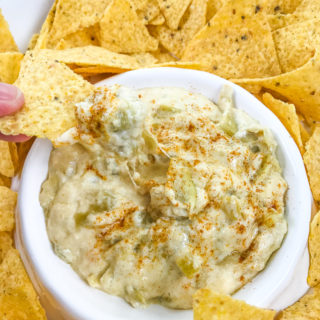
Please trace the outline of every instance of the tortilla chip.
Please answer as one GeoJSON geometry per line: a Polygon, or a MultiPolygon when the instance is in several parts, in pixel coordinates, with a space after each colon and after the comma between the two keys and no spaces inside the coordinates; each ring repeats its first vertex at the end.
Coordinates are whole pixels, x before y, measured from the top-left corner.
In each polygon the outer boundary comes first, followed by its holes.
{"type": "Polygon", "coordinates": [[[54,140],[76,124],[74,109],[75,103],[84,100],[93,91],[94,87],[72,71],[66,66],[58,62],[43,55],[42,50],[37,53],[28,52],[22,61],[20,74],[18,80],[14,83],[24,92],[25,98],[25,106],[18,112],[13,115],[0,118],[0,131],[6,134],[24,134],[31,136],[45,137],[54,140]]]}
{"type": "Polygon", "coordinates": [[[1,174],[8,177],[13,177],[14,175],[14,164],[12,160],[9,143],[4,141],[0,140],[0,174],[1,174]]]}
{"type": "Polygon", "coordinates": [[[305,125],[300,122],[300,127],[301,137],[303,144],[304,146],[310,138],[311,137],[308,131],[305,126],[305,125]]]}
{"type": "Polygon", "coordinates": [[[14,51],[18,51],[18,48],[11,33],[9,29],[9,26],[4,17],[2,14],[1,8],[0,10],[0,40],[1,38],[0,45],[0,52],[14,51]]]}
{"type": "Polygon", "coordinates": [[[18,251],[14,249],[10,249],[7,253],[0,267],[0,319],[21,319],[44,320],[46,319],[45,311],[41,306],[37,295],[20,259],[18,251]]]}
{"type": "Polygon", "coordinates": [[[286,128],[295,141],[302,155],[304,152],[304,148],[301,137],[300,128],[300,124],[298,116],[294,105],[282,101],[274,98],[271,94],[265,93],[263,96],[263,102],[279,119],[286,128]]]}
{"type": "Polygon", "coordinates": [[[302,0],[258,0],[256,4],[260,7],[256,9],[258,10],[262,10],[266,13],[273,14],[284,14],[293,13],[300,4],[302,0]]]}
{"type": "Polygon", "coordinates": [[[283,310],[279,316],[277,316],[277,320],[318,320],[320,312],[320,290],[319,285],[313,289],[313,294],[307,294],[300,299],[300,300],[284,310],[283,310]]]}
{"type": "Polygon", "coordinates": [[[247,79],[231,80],[234,82],[242,86],[251,92],[251,89],[255,93],[263,88],[271,90],[283,96],[296,106],[296,108],[305,118],[309,117],[317,121],[320,121],[320,52],[317,51],[314,57],[311,59],[304,65],[296,70],[273,77],[256,79],[247,79]]]}
{"type": "Polygon", "coordinates": [[[175,30],[178,28],[181,19],[191,2],[191,0],[158,0],[159,5],[160,9],[164,16],[165,17],[166,23],[170,29],[175,30]]]}
{"type": "Polygon", "coordinates": [[[97,46],[99,45],[99,41],[98,37],[99,28],[97,23],[96,25],[85,28],[66,36],[65,38],[61,39],[58,43],[55,48],[60,50],[63,49],[79,47],[88,46],[90,45],[97,46]]]}
{"type": "Polygon", "coordinates": [[[223,5],[226,0],[208,0],[207,4],[207,8],[206,19],[207,22],[211,20],[212,18],[223,5]]]}
{"type": "Polygon", "coordinates": [[[313,287],[320,283],[320,212],[318,212],[314,217],[311,223],[308,245],[310,258],[310,262],[308,276],[307,281],[310,286],[313,287]]]}
{"type": "Polygon", "coordinates": [[[161,46],[158,47],[160,48],[156,51],[151,54],[156,58],[154,59],[158,60],[153,63],[157,63],[155,62],[161,63],[172,62],[177,61],[177,59],[165,49],[161,46]]]}
{"type": "Polygon", "coordinates": [[[160,42],[166,49],[177,57],[181,57],[182,53],[184,49],[187,44],[201,28],[205,25],[206,21],[206,16],[207,0],[192,0],[192,2],[185,14],[183,20],[180,25],[179,30],[174,31],[169,28],[165,25],[157,27],[157,31],[160,42]]]}
{"type": "Polygon", "coordinates": [[[274,320],[275,311],[271,310],[262,309],[246,304],[244,301],[236,300],[227,295],[218,294],[208,289],[200,289],[194,294],[193,298],[194,320],[253,320],[274,320]]]}
{"type": "Polygon", "coordinates": [[[33,35],[29,42],[27,50],[33,50],[35,47],[39,38],[39,34],[37,33],[35,34],[33,34],[33,35]]]}
{"type": "Polygon", "coordinates": [[[143,22],[145,24],[147,24],[155,18],[160,15],[160,8],[158,4],[157,0],[130,0],[130,2],[134,8],[138,16],[143,22]]]}
{"type": "Polygon", "coordinates": [[[10,188],[11,184],[11,178],[5,176],[1,174],[0,175],[0,186],[4,186],[10,188]]]}
{"type": "Polygon", "coordinates": [[[0,186],[0,232],[7,231],[12,231],[14,227],[14,213],[16,204],[17,196],[16,192],[13,191],[6,187],[2,186],[0,186]]]}
{"type": "Polygon", "coordinates": [[[40,31],[39,36],[36,43],[34,47],[34,50],[43,49],[48,47],[48,42],[49,34],[51,30],[55,15],[56,9],[56,5],[58,0],[56,0],[52,6],[46,19],[42,26],[40,31]]]}
{"type": "Polygon", "coordinates": [[[309,181],[313,195],[314,199],[318,201],[320,200],[320,169],[319,171],[320,165],[320,127],[317,127],[314,131],[311,137],[306,145],[306,151],[303,157],[309,178],[309,181]]]}
{"type": "Polygon", "coordinates": [[[52,60],[54,59],[64,63],[74,69],[81,67],[87,68],[89,67],[97,70],[104,69],[111,70],[105,72],[113,72],[117,73],[138,68],[158,62],[150,53],[136,54],[131,56],[122,54],[115,53],[103,48],[95,46],[87,46],[85,47],[81,47],[62,50],[42,50],[41,54],[52,60]]]}
{"type": "Polygon", "coordinates": [[[161,25],[165,23],[165,19],[164,17],[161,13],[153,19],[149,21],[149,25],[161,25]]]}
{"type": "Polygon", "coordinates": [[[0,232],[0,264],[1,264],[7,253],[12,247],[13,249],[13,244],[12,237],[11,233],[7,232],[0,232]]]}
{"type": "Polygon", "coordinates": [[[23,57],[23,54],[22,54],[18,52],[6,52],[4,53],[0,53],[0,82],[3,82],[11,84],[16,80],[19,74],[20,68],[20,64],[23,57]]]}
{"type": "Polygon", "coordinates": [[[273,36],[278,55],[279,61],[283,72],[289,72],[299,67],[308,62],[309,59],[314,55],[316,47],[320,47],[320,18],[315,20],[309,20],[301,23],[290,25],[284,28],[282,28],[273,32],[273,36]]]}
{"type": "Polygon", "coordinates": [[[100,22],[100,36],[101,46],[113,51],[121,53],[144,53],[144,52],[157,50],[158,46],[158,41],[151,36],[143,22],[139,18],[128,0],[113,0],[106,10],[100,22]]]}
{"type": "Polygon", "coordinates": [[[225,78],[264,77],[279,74],[280,68],[275,49],[270,28],[265,15],[260,12],[256,12],[253,0],[246,0],[242,1],[232,0],[227,2],[207,24],[189,43],[184,51],[182,59],[185,60],[198,62],[206,66],[205,70],[216,74],[225,78]]]}
{"type": "Polygon", "coordinates": [[[19,172],[22,170],[24,163],[29,151],[32,146],[33,142],[34,142],[35,138],[33,138],[25,142],[19,143],[17,144],[18,160],[19,165],[17,171],[19,172]]]}
{"type": "Polygon", "coordinates": [[[102,17],[105,9],[112,0],[76,0],[78,1],[70,0],[58,0],[57,3],[55,15],[51,30],[49,36],[51,44],[57,43],[57,41],[77,31],[91,26],[98,22],[102,17]]]}

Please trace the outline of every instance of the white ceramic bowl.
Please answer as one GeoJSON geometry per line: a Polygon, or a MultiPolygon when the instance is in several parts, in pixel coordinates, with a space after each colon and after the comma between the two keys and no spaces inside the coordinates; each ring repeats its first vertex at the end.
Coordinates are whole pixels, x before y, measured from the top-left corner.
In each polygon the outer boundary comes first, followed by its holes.
{"type": "MultiPolygon", "coordinates": [[[[246,301],[251,304],[267,308],[280,308],[289,305],[306,291],[307,287],[305,280],[308,263],[308,257],[305,252],[309,227],[312,200],[304,165],[299,151],[292,138],[274,114],[270,111],[253,96],[242,88],[214,75],[198,71],[173,68],[160,68],[156,69],[144,69],[125,73],[102,81],[97,85],[108,85],[116,83],[135,88],[156,87],[181,87],[191,91],[201,93],[216,102],[220,91],[224,84],[230,85],[234,90],[236,107],[244,110],[252,117],[271,129],[278,143],[278,158],[283,169],[283,174],[289,186],[287,201],[286,215],[288,223],[288,232],[281,247],[274,255],[264,270],[260,273],[249,283],[236,293],[235,297],[246,301]],[[292,290],[293,276],[295,271],[299,269],[299,278],[294,281],[295,286],[292,290]]],[[[47,235],[44,216],[38,200],[42,182],[46,179],[51,145],[47,140],[37,139],[30,152],[24,167],[19,191],[17,233],[17,243],[23,250],[23,259],[45,306],[53,319],[92,319],[96,320],[109,319],[149,319],[158,320],[168,319],[183,320],[192,319],[192,311],[171,310],[158,305],[153,305],[145,309],[134,309],[120,298],[112,296],[90,287],[72,270],[70,266],[56,256],[53,251],[47,235]]]]}

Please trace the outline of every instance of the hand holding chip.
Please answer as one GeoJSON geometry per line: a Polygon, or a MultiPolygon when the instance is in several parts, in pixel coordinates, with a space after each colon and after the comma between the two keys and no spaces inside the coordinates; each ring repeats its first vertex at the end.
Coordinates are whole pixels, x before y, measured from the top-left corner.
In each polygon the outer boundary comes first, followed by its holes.
{"type": "MultiPolygon", "coordinates": [[[[24,96],[20,89],[14,86],[4,83],[0,83],[0,117],[8,115],[13,113],[19,110],[23,106],[24,102],[24,96]]],[[[8,136],[0,133],[0,140],[10,141],[15,142],[23,142],[29,139],[26,135],[8,136]]]]}

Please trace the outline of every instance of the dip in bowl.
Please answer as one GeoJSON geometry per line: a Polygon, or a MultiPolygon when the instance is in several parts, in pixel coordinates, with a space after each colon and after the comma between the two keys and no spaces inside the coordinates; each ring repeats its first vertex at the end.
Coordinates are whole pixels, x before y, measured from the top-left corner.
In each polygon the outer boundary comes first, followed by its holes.
{"type": "MultiPolygon", "coordinates": [[[[167,89],[146,89],[138,91],[123,87],[113,87],[97,95],[94,100],[78,106],[78,115],[81,125],[62,136],[59,143],[76,142],[71,146],[65,146],[53,152],[49,170],[49,179],[44,183],[40,199],[47,217],[48,234],[57,254],[71,265],[90,285],[124,298],[133,305],[143,305],[154,302],[175,308],[191,308],[192,294],[197,288],[208,286],[223,293],[232,293],[263,269],[271,254],[279,247],[287,229],[284,211],[287,182],[289,186],[287,205],[288,234],[279,250],[262,273],[236,294],[241,296],[241,290],[248,302],[267,307],[280,291],[279,284],[287,285],[292,272],[306,245],[311,199],[300,155],[292,139],[274,115],[247,92],[232,84],[236,107],[247,111],[250,115],[232,108],[231,92],[226,89],[217,107],[206,98],[195,94],[199,92],[216,101],[223,86],[227,81],[202,72],[174,69],[152,69],[131,72],[107,80],[133,87],[171,87],[167,89]],[[293,184],[297,166],[300,172],[300,194],[294,199],[292,194],[299,186],[293,184]],[[306,218],[299,221],[300,228],[290,222],[298,220],[296,207],[306,212],[306,218]],[[270,123],[262,126],[250,117],[260,120],[270,117],[270,123]],[[289,226],[295,226],[300,237],[293,237],[289,226]],[[279,149],[276,157],[276,144],[272,134],[278,139],[279,149]],[[295,251],[289,250],[288,238],[295,251]],[[181,86],[193,93],[175,88],[181,86]],[[111,107],[106,110],[104,98],[111,107]],[[285,273],[281,265],[287,264],[285,273]]],[[[60,296],[73,311],[71,299],[65,300],[60,296]]],[[[119,311],[126,315],[127,308],[119,311]]],[[[46,178],[47,170],[40,183],[46,178]]],[[[111,302],[114,298],[104,297],[111,302]]]]}

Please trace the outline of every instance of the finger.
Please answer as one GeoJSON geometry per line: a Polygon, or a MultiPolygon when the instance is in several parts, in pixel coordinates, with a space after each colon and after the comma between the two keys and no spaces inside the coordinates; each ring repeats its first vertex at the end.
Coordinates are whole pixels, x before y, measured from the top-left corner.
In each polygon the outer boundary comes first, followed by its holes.
{"type": "Polygon", "coordinates": [[[0,140],[2,140],[10,142],[24,142],[30,139],[32,137],[29,137],[25,135],[19,134],[21,135],[5,135],[1,133],[0,134],[0,140]]]}
{"type": "Polygon", "coordinates": [[[5,116],[13,113],[17,111],[23,106],[24,102],[24,97],[20,89],[12,85],[7,84],[3,83],[0,83],[0,116],[5,116]]]}

